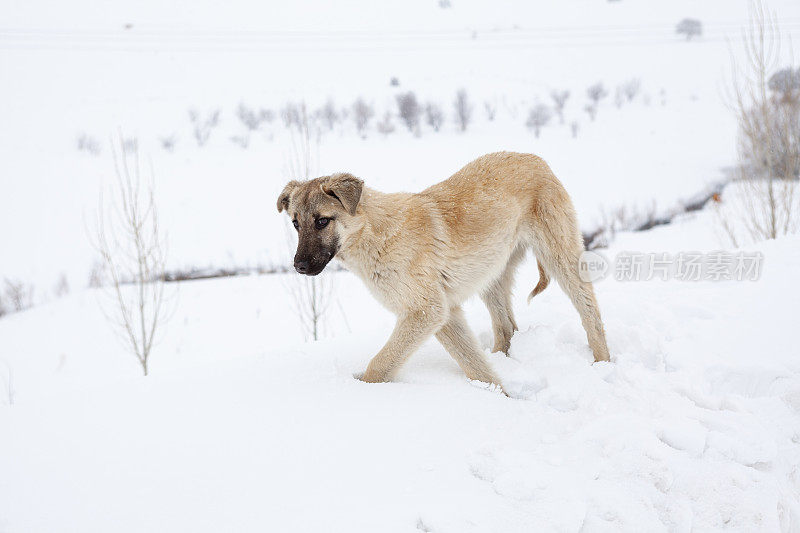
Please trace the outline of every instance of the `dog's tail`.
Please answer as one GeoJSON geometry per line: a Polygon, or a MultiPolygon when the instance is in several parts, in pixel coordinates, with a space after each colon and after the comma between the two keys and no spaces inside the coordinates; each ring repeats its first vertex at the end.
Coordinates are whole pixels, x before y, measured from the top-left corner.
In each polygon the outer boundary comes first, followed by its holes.
{"type": "Polygon", "coordinates": [[[537,260],[537,264],[539,273],[539,280],[537,284],[527,298],[527,302],[530,303],[531,299],[543,291],[548,285],[550,280],[547,274],[543,268],[541,261],[537,260]]]}

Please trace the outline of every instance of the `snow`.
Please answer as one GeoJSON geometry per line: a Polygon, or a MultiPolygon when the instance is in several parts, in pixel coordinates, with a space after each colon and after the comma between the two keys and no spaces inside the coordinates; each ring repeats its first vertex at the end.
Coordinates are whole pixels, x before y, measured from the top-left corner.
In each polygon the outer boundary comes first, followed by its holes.
{"type": "MultiPolygon", "coordinates": [[[[366,384],[354,379],[386,340],[395,321],[349,272],[326,272],[336,297],[317,341],[308,341],[292,309],[293,274],[256,275],[169,284],[176,309],[153,354],[147,379],[111,329],[102,310],[104,290],[83,288],[96,255],[87,240],[101,187],[111,180],[108,135],[137,136],[143,161],[154,165],[162,226],[168,230],[171,268],[251,267],[288,264],[287,221],[275,212],[275,198],[287,179],[288,137],[279,119],[253,136],[246,151],[229,141],[243,130],[233,114],[239,102],[275,109],[301,99],[312,109],[331,98],[342,108],[361,95],[382,115],[402,90],[439,103],[449,115],[455,91],[465,86],[475,106],[475,122],[461,134],[448,116],[443,132],[413,136],[396,120],[397,132],[384,138],[372,128],[362,140],[349,122],[323,134],[319,147],[319,174],[347,169],[382,191],[419,190],[451,174],[476,156],[497,150],[536,152],[545,158],[570,191],[585,230],[614,210],[670,212],[724,177],[735,161],[736,128],[723,97],[730,48],[746,19],[747,1],[657,2],[533,2],[454,0],[448,10],[427,2],[286,2],[257,5],[243,1],[102,3],[37,0],[2,9],[0,113],[0,276],[36,284],[38,306],[0,318],[0,532],[346,531],[513,532],[546,531],[800,531],[800,356],[796,339],[800,237],[761,242],[742,239],[743,251],[763,253],[763,270],[758,281],[617,281],[611,276],[595,283],[613,361],[594,364],[577,313],[555,283],[527,305],[524,299],[538,279],[534,262],[522,264],[513,300],[519,328],[508,356],[487,353],[493,342],[489,316],[479,299],[470,300],[464,310],[509,396],[485,384],[469,382],[439,344],[429,340],[388,384],[366,384]],[[552,88],[572,91],[563,126],[555,118],[536,139],[524,125],[530,107],[548,100],[552,88]],[[222,109],[222,122],[202,149],[191,138],[187,109],[222,109]],[[601,80],[611,92],[593,123],[583,110],[585,88],[601,80]],[[706,36],[688,44],[674,34],[675,22],[689,16],[703,20],[706,36]],[[619,108],[613,105],[613,89],[633,77],[642,80],[641,95],[619,108]],[[100,156],[76,151],[75,139],[84,132],[102,143],[100,156]],[[74,291],[56,300],[48,294],[62,272],[74,291]],[[175,133],[179,140],[173,154],[161,149],[158,138],[175,133]],[[485,100],[498,105],[494,122],[482,113],[485,100]]],[[[618,233],[603,254],[730,250],[717,210],[735,211],[735,189],[722,192],[722,202],[641,233],[618,233]]],[[[787,0],[773,3],[788,34],[796,38],[800,4],[787,0]]]]}
{"type": "MultiPolygon", "coordinates": [[[[352,333],[336,322],[323,340],[304,344],[288,307],[285,274],[182,283],[177,313],[153,357],[153,371],[145,380],[111,334],[90,291],[2,319],[0,328],[5,363],[14,372],[15,402],[0,408],[0,472],[0,521],[5,531],[253,531],[267,528],[285,531],[499,531],[559,530],[686,531],[693,530],[794,531],[800,523],[800,363],[793,333],[795,307],[800,291],[792,281],[800,265],[800,240],[794,236],[754,246],[766,256],[761,280],[734,282],[597,281],[613,362],[594,364],[576,313],[558,287],[551,287],[525,307],[524,298],[535,279],[535,264],[525,263],[514,294],[520,330],[513,339],[510,356],[489,355],[511,398],[467,380],[441,347],[431,340],[410,360],[393,383],[371,385],[353,379],[389,334],[392,321],[350,273],[336,272],[336,292],[352,333]]],[[[707,226],[711,213],[705,210],[670,225],[634,235],[645,250],[659,250],[675,236],[707,226]]],[[[488,352],[492,335],[487,314],[478,300],[469,302],[468,317],[488,352]]],[[[629,234],[620,234],[620,246],[604,251],[610,256],[627,247],[629,234]]]]}

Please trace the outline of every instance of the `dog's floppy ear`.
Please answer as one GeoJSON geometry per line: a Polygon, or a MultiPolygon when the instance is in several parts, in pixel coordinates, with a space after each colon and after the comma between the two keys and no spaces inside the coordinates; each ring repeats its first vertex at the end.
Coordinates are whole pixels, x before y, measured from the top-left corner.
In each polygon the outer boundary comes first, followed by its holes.
{"type": "Polygon", "coordinates": [[[330,176],[321,186],[323,191],[327,194],[337,199],[351,216],[356,214],[356,209],[362,194],[363,186],[363,181],[348,173],[338,173],[330,176]]]}
{"type": "Polygon", "coordinates": [[[277,201],[277,208],[279,213],[284,210],[288,210],[289,201],[291,194],[298,185],[301,183],[293,180],[288,183],[280,194],[277,201]]]}

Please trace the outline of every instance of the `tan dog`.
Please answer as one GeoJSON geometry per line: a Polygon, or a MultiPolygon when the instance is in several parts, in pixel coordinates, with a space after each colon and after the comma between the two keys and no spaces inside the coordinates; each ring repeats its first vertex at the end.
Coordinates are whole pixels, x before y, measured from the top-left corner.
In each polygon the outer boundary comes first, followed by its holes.
{"type": "Polygon", "coordinates": [[[363,181],[349,174],[336,174],[303,182],[290,181],[277,200],[278,211],[286,210],[300,236],[294,263],[297,272],[311,276],[320,273],[334,256],[362,279],[370,291],[382,304],[397,315],[397,324],[387,343],[370,362],[362,378],[366,382],[390,381],[403,362],[433,334],[471,379],[500,385],[464,317],[460,304],[477,292],[490,311],[494,333],[494,351],[508,352],[511,337],[517,329],[510,299],[515,269],[530,248],[538,260],[540,278],[528,300],[546,288],[550,277],[555,277],[580,314],[596,362],[610,360],[600,313],[591,284],[580,279],[577,268],[583,245],[571,199],[542,158],[529,154],[498,152],[478,158],[447,179],[419,193],[382,193],[363,186],[363,181]]]}

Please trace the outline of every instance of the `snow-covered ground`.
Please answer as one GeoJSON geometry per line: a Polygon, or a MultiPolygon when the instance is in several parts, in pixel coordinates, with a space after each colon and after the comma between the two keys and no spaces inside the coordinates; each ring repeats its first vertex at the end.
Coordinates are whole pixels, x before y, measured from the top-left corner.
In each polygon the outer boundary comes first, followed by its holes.
{"type": "MultiPolygon", "coordinates": [[[[6,376],[10,370],[15,403],[0,406],[0,529],[7,532],[92,531],[532,531],[797,531],[800,524],[800,364],[795,336],[800,240],[788,237],[747,249],[763,252],[763,271],[759,281],[615,281],[613,276],[596,283],[613,362],[594,365],[576,313],[556,285],[525,306],[524,297],[536,279],[535,266],[527,263],[518,277],[515,305],[521,330],[513,339],[510,358],[495,353],[490,358],[514,399],[469,382],[437,343],[430,341],[405,366],[394,383],[371,385],[353,379],[386,338],[393,321],[349,273],[334,273],[341,310],[334,313],[323,341],[303,343],[281,275],[182,283],[178,310],[153,358],[151,375],[146,379],[109,332],[93,292],[84,292],[1,320],[0,333],[6,376]]],[[[682,248],[708,252],[716,247],[710,211],[702,211],[645,233],[620,234],[608,257],[624,251],[671,252],[682,248]]],[[[487,314],[477,299],[468,305],[468,318],[488,349],[491,331],[487,314]]]]}
{"type": "MultiPolygon", "coordinates": [[[[726,0],[517,2],[468,0],[393,2],[155,2],[116,3],[35,1],[0,6],[0,277],[34,284],[38,306],[0,317],[0,533],[100,532],[337,531],[519,532],[540,531],[800,531],[800,352],[796,340],[800,240],[797,236],[759,243],[743,242],[745,255],[762,257],[761,277],[753,281],[617,281],[614,275],[595,283],[613,361],[594,365],[577,314],[555,283],[527,306],[524,299],[537,280],[535,263],[525,262],[518,275],[514,302],[519,327],[509,355],[488,355],[510,397],[467,380],[435,340],[425,344],[391,383],[372,385],[353,379],[389,336],[394,320],[349,272],[325,272],[335,288],[319,341],[310,343],[293,309],[294,273],[169,284],[175,310],[154,352],[147,379],[110,327],[102,306],[105,290],[84,288],[96,257],[88,238],[101,187],[114,177],[108,136],[136,137],[143,163],[152,162],[171,268],[288,264],[287,221],[275,212],[275,198],[288,178],[289,138],[278,111],[289,102],[306,102],[311,112],[331,99],[340,111],[362,96],[376,111],[362,140],[349,117],[319,137],[318,173],[349,170],[381,190],[417,190],[446,177],[480,154],[498,150],[535,152],[547,160],[573,197],[583,228],[589,230],[623,205],[631,212],[667,212],[723,177],[736,160],[736,126],[723,98],[730,58],[747,18],[747,2],[726,0]],[[396,115],[395,95],[408,91],[442,106],[447,118],[439,133],[423,123],[418,137],[406,130],[396,115]],[[538,138],[524,125],[531,107],[550,102],[551,90],[571,90],[563,125],[555,116],[538,138]],[[240,102],[279,114],[251,136],[246,150],[230,140],[244,131],[235,113],[240,102]],[[221,122],[202,148],[192,138],[188,110],[221,110],[221,122]],[[457,131],[451,105],[459,88],[467,89],[475,117],[466,132],[457,131]],[[587,87],[601,81],[609,91],[593,122],[585,112],[587,87]],[[706,28],[703,36],[688,43],[673,30],[683,17],[698,17],[706,28]],[[639,79],[641,88],[631,102],[613,103],[618,85],[639,79]],[[382,136],[375,125],[390,110],[397,131],[382,136]],[[84,134],[98,143],[99,154],[77,150],[76,139],[84,134]],[[73,290],[55,300],[52,287],[63,273],[73,290]],[[160,145],[166,135],[177,139],[173,152],[160,145]]],[[[732,211],[730,187],[716,204],[645,232],[617,234],[604,254],[609,260],[633,253],[713,252],[731,247],[714,210],[732,211]]],[[[784,0],[771,2],[787,35],[800,43],[800,3],[784,0]]],[[[476,298],[466,304],[467,317],[487,351],[492,342],[488,313],[476,298]]]]}

